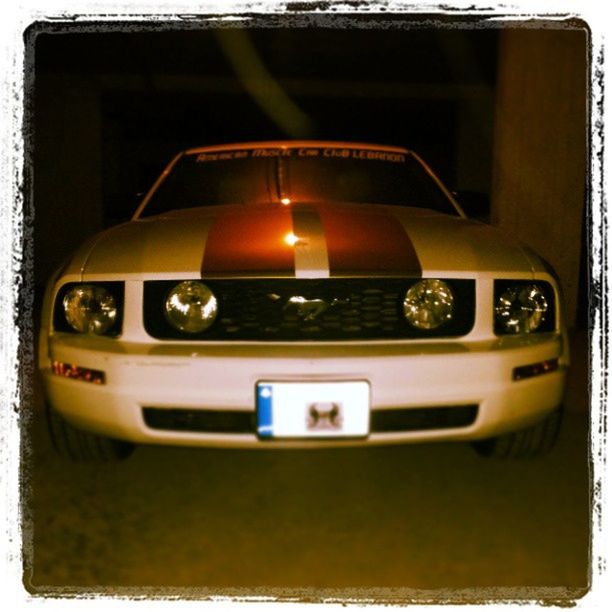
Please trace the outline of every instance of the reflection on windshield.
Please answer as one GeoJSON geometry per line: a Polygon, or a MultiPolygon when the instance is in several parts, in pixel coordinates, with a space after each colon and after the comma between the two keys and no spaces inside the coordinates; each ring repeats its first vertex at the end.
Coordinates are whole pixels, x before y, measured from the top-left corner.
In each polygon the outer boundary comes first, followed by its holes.
{"type": "Polygon", "coordinates": [[[183,156],[152,197],[143,212],[143,216],[158,214],[176,209],[211,206],[223,204],[258,204],[276,202],[285,205],[302,202],[315,203],[334,202],[370,203],[427,208],[450,214],[457,214],[451,203],[417,160],[411,154],[355,148],[310,147],[294,148],[270,148],[193,153],[183,156]]]}

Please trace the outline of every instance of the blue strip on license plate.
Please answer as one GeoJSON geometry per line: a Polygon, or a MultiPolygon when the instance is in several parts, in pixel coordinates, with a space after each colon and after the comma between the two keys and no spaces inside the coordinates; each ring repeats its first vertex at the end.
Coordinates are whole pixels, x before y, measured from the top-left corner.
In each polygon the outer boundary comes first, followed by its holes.
{"type": "Polygon", "coordinates": [[[258,387],[257,395],[258,417],[258,433],[260,437],[272,437],[272,386],[268,384],[264,384],[259,386],[258,387]]]}

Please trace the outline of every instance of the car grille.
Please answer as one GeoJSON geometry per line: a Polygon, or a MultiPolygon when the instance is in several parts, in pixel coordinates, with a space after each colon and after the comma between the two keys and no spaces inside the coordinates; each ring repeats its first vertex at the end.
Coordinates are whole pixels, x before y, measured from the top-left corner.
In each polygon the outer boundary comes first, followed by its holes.
{"type": "MultiPolygon", "coordinates": [[[[143,412],[144,421],[148,427],[159,430],[208,433],[235,434],[256,434],[256,413],[251,411],[230,411],[144,407],[143,412]]],[[[466,427],[474,423],[478,412],[478,405],[463,405],[440,407],[380,409],[372,411],[370,429],[372,433],[384,433],[408,431],[423,431],[437,429],[450,429],[466,427]]]]}
{"type": "Polygon", "coordinates": [[[215,294],[219,308],[215,322],[207,331],[197,334],[185,334],[173,328],[166,319],[163,312],[164,304],[169,292],[180,281],[146,281],[144,288],[144,322],[146,330],[151,336],[162,339],[259,340],[318,340],[455,337],[467,334],[474,324],[475,281],[462,279],[446,280],[455,295],[455,313],[453,319],[432,331],[418,330],[409,325],[403,316],[402,305],[406,290],[419,279],[384,279],[258,279],[205,281],[215,294]]]}

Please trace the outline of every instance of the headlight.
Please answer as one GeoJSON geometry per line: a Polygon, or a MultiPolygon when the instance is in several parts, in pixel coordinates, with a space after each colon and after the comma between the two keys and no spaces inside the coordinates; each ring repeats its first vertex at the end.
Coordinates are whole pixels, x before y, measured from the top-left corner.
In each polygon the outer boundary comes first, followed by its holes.
{"type": "Polygon", "coordinates": [[[204,331],[212,325],[216,317],[218,308],[216,298],[210,289],[204,284],[198,281],[184,281],[175,286],[170,292],[165,302],[165,315],[169,323],[178,330],[189,333],[198,333],[204,331]]]}
{"type": "Polygon", "coordinates": [[[453,294],[448,284],[443,281],[434,279],[425,279],[416,283],[409,288],[404,299],[403,310],[406,319],[413,327],[423,330],[433,330],[452,319],[454,299],[453,294]]]}
{"type": "Polygon", "coordinates": [[[540,329],[547,320],[547,315],[551,308],[543,287],[532,283],[510,284],[510,282],[502,292],[497,292],[495,307],[496,328],[498,332],[515,334],[524,333],[530,333],[540,329]]]}
{"type": "Polygon", "coordinates": [[[65,318],[71,328],[81,333],[91,333],[102,335],[110,331],[116,323],[118,310],[116,298],[105,286],[97,284],[84,284],[72,286],[64,295],[62,302],[65,318]]]}

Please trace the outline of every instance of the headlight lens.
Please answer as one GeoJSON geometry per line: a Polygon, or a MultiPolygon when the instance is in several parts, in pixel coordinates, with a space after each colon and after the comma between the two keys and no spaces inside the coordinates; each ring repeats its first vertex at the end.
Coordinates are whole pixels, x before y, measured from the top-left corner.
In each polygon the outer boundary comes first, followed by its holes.
{"type": "Polygon", "coordinates": [[[92,333],[100,335],[107,333],[114,325],[117,319],[117,303],[113,294],[104,285],[84,284],[75,286],[68,290],[63,298],[62,303],[66,320],[73,329],[81,333],[92,333]]]}
{"type": "Polygon", "coordinates": [[[408,322],[414,327],[421,330],[432,330],[437,328],[452,319],[454,302],[453,294],[448,284],[441,280],[431,279],[424,279],[411,286],[408,290],[404,299],[403,308],[404,314],[408,322]]]}
{"type": "Polygon", "coordinates": [[[170,324],[178,330],[189,333],[199,333],[209,328],[215,320],[218,308],[217,301],[212,291],[204,283],[197,281],[184,281],[175,286],[170,292],[165,302],[165,315],[170,324]]]}
{"type": "Polygon", "coordinates": [[[498,297],[495,306],[495,315],[498,326],[502,332],[515,334],[532,332],[538,330],[545,320],[549,309],[548,301],[543,291],[537,284],[518,284],[508,286],[498,297]]]}

